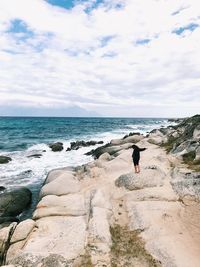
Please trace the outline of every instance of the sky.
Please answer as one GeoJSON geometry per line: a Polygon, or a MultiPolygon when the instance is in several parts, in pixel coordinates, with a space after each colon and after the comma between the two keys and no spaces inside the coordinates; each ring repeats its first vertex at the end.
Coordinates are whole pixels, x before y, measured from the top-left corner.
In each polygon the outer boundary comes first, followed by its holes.
{"type": "Polygon", "coordinates": [[[0,115],[35,116],[93,116],[126,117],[183,117],[200,113],[200,5],[199,0],[58,0],[0,0],[0,115]]]}

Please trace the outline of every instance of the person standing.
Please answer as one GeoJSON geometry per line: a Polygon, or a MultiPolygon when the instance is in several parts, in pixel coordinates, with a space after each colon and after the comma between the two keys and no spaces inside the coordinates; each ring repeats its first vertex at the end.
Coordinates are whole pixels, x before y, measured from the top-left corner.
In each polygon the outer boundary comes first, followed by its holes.
{"type": "Polygon", "coordinates": [[[134,165],[135,171],[135,173],[139,173],[140,171],[139,160],[140,162],[140,151],[143,151],[147,149],[145,148],[139,148],[138,146],[134,145],[132,146],[133,150],[132,157],[134,165]]]}

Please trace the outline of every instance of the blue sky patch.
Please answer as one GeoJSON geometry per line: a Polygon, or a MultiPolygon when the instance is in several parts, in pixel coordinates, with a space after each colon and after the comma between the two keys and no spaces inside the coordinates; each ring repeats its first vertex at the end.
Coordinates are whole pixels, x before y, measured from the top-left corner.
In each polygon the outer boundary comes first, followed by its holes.
{"type": "Polygon", "coordinates": [[[174,33],[178,35],[181,35],[184,31],[188,30],[192,32],[193,31],[197,28],[199,27],[199,25],[195,23],[190,23],[190,24],[184,27],[180,27],[172,31],[172,33],[174,33]]]}
{"type": "Polygon", "coordinates": [[[104,56],[101,57],[106,58],[113,58],[117,56],[117,53],[113,52],[109,52],[102,55],[104,56]]]}
{"type": "Polygon", "coordinates": [[[136,44],[139,45],[143,45],[148,44],[151,40],[147,38],[145,39],[140,39],[136,41],[136,44]]]}
{"type": "Polygon", "coordinates": [[[52,5],[67,9],[69,9],[73,8],[73,7],[75,3],[75,1],[73,0],[47,0],[45,1],[52,5]]]}
{"type": "Polygon", "coordinates": [[[10,27],[7,31],[7,33],[10,33],[14,35],[15,37],[16,38],[20,40],[20,41],[24,41],[28,39],[28,38],[32,38],[34,35],[33,31],[30,30],[25,22],[19,19],[15,19],[11,21],[11,25],[10,27]]]}
{"type": "Polygon", "coordinates": [[[106,36],[100,39],[101,44],[101,48],[102,47],[108,46],[106,45],[116,36],[110,35],[108,36],[106,36]]]}
{"type": "MultiPolygon", "coordinates": [[[[72,8],[76,5],[78,4],[90,2],[87,0],[44,0],[47,2],[52,5],[67,9],[71,9],[72,8]]],[[[98,5],[104,3],[104,0],[97,0],[92,3],[91,4],[91,5],[87,7],[85,11],[88,13],[92,10],[98,7],[98,5]]]]}

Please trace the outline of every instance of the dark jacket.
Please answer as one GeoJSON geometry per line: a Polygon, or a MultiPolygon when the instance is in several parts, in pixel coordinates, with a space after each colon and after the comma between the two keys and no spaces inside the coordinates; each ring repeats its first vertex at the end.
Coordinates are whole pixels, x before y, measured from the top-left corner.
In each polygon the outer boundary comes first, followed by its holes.
{"type": "Polygon", "coordinates": [[[134,147],[132,155],[133,161],[139,161],[140,157],[140,151],[143,151],[147,149],[145,148],[140,148],[135,145],[134,146],[134,147]]]}

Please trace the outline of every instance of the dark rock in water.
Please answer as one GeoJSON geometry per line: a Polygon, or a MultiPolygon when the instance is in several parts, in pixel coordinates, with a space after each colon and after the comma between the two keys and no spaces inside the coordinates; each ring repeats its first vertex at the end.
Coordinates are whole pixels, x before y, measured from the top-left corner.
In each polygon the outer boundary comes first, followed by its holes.
{"type": "Polygon", "coordinates": [[[8,191],[10,190],[5,190],[4,192],[0,194],[0,216],[3,217],[14,217],[20,214],[23,210],[27,208],[27,207],[31,202],[32,194],[30,190],[24,187],[20,187],[15,189],[8,191]]]}
{"type": "Polygon", "coordinates": [[[103,141],[87,141],[87,142],[82,140],[82,141],[71,142],[70,145],[69,149],[68,147],[66,151],[77,150],[82,147],[94,146],[95,145],[99,144],[103,144],[103,141]]]}
{"type": "Polygon", "coordinates": [[[9,223],[14,222],[19,222],[19,219],[15,217],[0,217],[0,224],[6,223],[9,222],[9,223]]]}
{"type": "Polygon", "coordinates": [[[11,161],[12,159],[10,157],[4,156],[0,156],[0,164],[5,164],[11,161]]]}
{"type": "Polygon", "coordinates": [[[63,143],[59,142],[55,142],[57,143],[50,144],[49,146],[52,150],[53,152],[62,151],[63,149],[63,143]]]}
{"type": "Polygon", "coordinates": [[[46,152],[46,150],[42,150],[42,152],[46,152]]]}
{"type": "Polygon", "coordinates": [[[111,155],[111,156],[115,154],[121,150],[122,150],[122,147],[121,146],[117,146],[107,143],[109,144],[107,144],[103,146],[101,146],[86,153],[84,154],[87,155],[91,155],[96,159],[98,159],[102,154],[107,153],[111,155]]]}
{"type": "Polygon", "coordinates": [[[4,186],[0,186],[0,192],[3,192],[6,188],[4,186]]]}
{"type": "Polygon", "coordinates": [[[42,156],[42,154],[33,154],[26,157],[31,158],[33,157],[36,158],[41,158],[42,156]]]}
{"type": "Polygon", "coordinates": [[[138,132],[130,132],[130,133],[126,135],[121,139],[126,139],[128,137],[135,135],[142,135],[138,132]]]}

